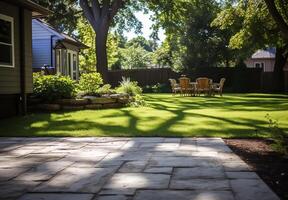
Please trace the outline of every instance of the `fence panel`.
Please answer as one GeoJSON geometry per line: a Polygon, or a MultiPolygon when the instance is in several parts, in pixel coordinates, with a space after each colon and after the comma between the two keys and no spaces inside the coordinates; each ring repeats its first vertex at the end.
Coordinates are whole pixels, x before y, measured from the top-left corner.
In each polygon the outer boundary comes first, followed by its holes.
{"type": "MultiPolygon", "coordinates": [[[[263,78],[263,73],[261,69],[252,69],[246,68],[242,69],[232,68],[198,68],[185,73],[193,82],[199,77],[207,77],[212,79],[216,82],[219,82],[221,78],[226,78],[225,87],[226,91],[237,92],[248,92],[252,91],[257,92],[262,89],[268,87],[266,85],[262,86],[263,81],[266,83],[263,78]]],[[[144,69],[122,70],[117,70],[109,71],[109,81],[112,86],[118,86],[120,81],[121,81],[122,77],[130,77],[134,81],[138,81],[140,86],[153,85],[158,83],[165,84],[169,83],[168,79],[171,78],[177,79],[184,73],[177,73],[173,71],[169,68],[161,68],[157,69],[144,69]]],[[[266,84],[269,85],[269,83],[266,84]]]]}

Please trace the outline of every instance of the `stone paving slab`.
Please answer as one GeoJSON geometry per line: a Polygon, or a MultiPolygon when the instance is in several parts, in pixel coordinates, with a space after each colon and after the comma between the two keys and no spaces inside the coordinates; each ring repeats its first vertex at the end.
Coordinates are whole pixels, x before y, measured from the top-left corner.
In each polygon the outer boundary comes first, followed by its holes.
{"type": "Polygon", "coordinates": [[[170,175],[162,174],[158,174],[138,173],[116,173],[108,182],[103,188],[106,189],[110,189],[115,190],[119,189],[123,191],[131,189],[167,189],[169,184],[170,179],[170,175]]]}
{"type": "Polygon", "coordinates": [[[26,194],[19,199],[20,200],[90,200],[93,198],[93,194],[82,194],[64,193],[59,194],[47,193],[36,193],[32,194],[28,193],[30,194],[26,194]]]}
{"type": "Polygon", "coordinates": [[[280,200],[261,179],[233,179],[235,180],[230,180],[231,185],[233,190],[235,194],[235,200],[250,200],[254,199],[269,200],[280,200]]]}
{"type": "Polygon", "coordinates": [[[53,137],[37,138],[7,138],[0,138],[0,200],[7,200],[77,200],[181,200],[275,200],[279,199],[249,166],[231,151],[221,138],[131,138],[95,137],[73,138],[66,137],[60,138],[53,137]]]}
{"type": "Polygon", "coordinates": [[[140,190],[136,195],[134,200],[235,200],[231,191],[212,191],[214,192],[208,191],[182,191],[166,190],[162,191],[148,190],[140,190]]]}
{"type": "Polygon", "coordinates": [[[36,192],[71,192],[92,193],[96,193],[101,190],[101,188],[109,177],[115,170],[111,168],[67,168],[58,174],[49,181],[45,182],[34,190],[36,192]]]}

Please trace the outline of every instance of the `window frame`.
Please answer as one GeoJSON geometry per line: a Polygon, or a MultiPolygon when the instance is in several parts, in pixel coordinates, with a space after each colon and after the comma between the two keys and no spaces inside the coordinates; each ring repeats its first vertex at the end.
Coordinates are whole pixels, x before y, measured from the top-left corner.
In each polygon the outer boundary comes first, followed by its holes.
{"type": "Polygon", "coordinates": [[[265,69],[265,62],[258,61],[260,62],[254,62],[254,68],[258,68],[255,66],[258,64],[261,66],[259,68],[265,69]]]}
{"type": "Polygon", "coordinates": [[[0,67],[11,68],[15,68],[15,51],[14,53],[15,48],[14,37],[15,37],[14,32],[14,19],[13,17],[2,14],[0,14],[0,19],[4,21],[10,22],[11,24],[11,44],[7,43],[0,42],[0,44],[7,45],[11,46],[12,50],[12,65],[8,64],[0,64],[0,67]]]}

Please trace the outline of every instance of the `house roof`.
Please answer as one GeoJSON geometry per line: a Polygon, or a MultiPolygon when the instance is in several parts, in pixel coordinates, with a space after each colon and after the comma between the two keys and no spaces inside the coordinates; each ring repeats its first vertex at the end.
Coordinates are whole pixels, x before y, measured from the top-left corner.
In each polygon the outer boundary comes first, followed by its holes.
{"type": "Polygon", "coordinates": [[[254,59],[274,59],[276,54],[276,48],[270,48],[263,50],[259,50],[254,53],[251,58],[254,59]]]}
{"type": "Polygon", "coordinates": [[[32,11],[32,17],[34,18],[46,16],[53,13],[53,12],[37,4],[30,0],[3,0],[6,2],[11,4],[20,5],[32,11]]]}
{"type": "Polygon", "coordinates": [[[47,30],[51,32],[52,34],[57,35],[60,39],[61,37],[61,40],[76,46],[80,48],[81,49],[89,48],[88,46],[71,36],[70,36],[67,34],[58,32],[56,29],[49,24],[45,22],[42,20],[38,19],[34,19],[34,21],[43,27],[47,30]]]}

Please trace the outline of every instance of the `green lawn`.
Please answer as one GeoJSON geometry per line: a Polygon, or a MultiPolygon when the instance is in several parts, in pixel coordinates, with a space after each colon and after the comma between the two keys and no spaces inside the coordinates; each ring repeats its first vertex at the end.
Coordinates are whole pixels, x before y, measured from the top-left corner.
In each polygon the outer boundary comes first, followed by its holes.
{"type": "Polygon", "coordinates": [[[237,137],[241,138],[246,137],[267,136],[267,121],[264,116],[269,113],[273,119],[279,120],[280,127],[288,132],[288,96],[283,95],[253,94],[228,94],[223,97],[182,97],[178,96],[174,97],[169,94],[151,94],[145,95],[148,105],[147,107],[133,108],[129,107],[120,109],[96,110],[89,110],[68,112],[52,113],[54,114],[43,113],[31,114],[27,116],[0,120],[0,136],[167,136],[174,137],[190,136],[232,137],[237,137]],[[254,134],[257,128],[258,135],[254,134]]]}

